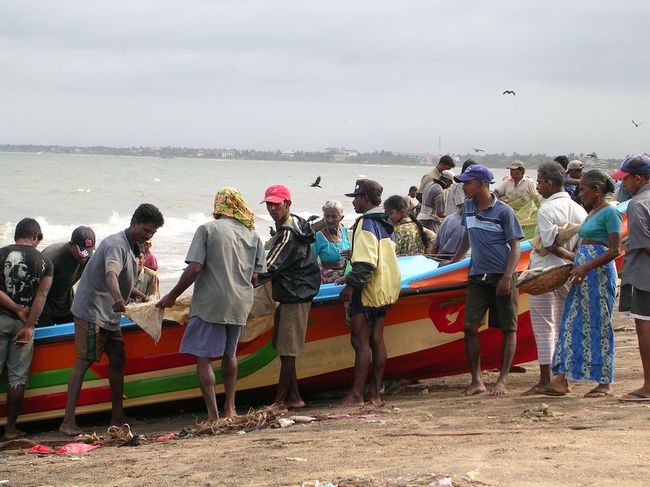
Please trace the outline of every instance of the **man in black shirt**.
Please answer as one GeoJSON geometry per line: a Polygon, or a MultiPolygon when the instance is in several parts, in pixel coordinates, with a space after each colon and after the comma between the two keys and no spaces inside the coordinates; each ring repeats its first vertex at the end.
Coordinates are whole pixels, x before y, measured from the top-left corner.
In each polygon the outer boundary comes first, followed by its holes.
{"type": "Polygon", "coordinates": [[[4,279],[0,279],[0,371],[6,367],[8,383],[7,398],[7,420],[3,438],[8,441],[25,435],[16,428],[16,422],[23,398],[33,354],[33,337],[35,324],[41,312],[52,281],[52,263],[35,249],[43,237],[39,224],[34,219],[25,218],[16,225],[14,239],[16,243],[0,249],[0,262],[3,266],[4,279]]]}
{"type": "Polygon", "coordinates": [[[94,250],[96,239],[93,230],[86,226],[79,226],[73,232],[69,242],[52,244],[43,250],[42,254],[51,261],[54,267],[53,282],[37,326],[45,326],[73,322],[73,317],[70,310],[74,294],[73,287],[80,279],[84,269],[94,250]]]}

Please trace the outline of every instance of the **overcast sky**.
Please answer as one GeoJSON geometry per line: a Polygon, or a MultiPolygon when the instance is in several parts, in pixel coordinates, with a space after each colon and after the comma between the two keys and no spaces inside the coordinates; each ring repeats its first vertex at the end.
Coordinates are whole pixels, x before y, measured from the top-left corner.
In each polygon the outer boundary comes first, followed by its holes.
{"type": "Polygon", "coordinates": [[[596,152],[603,158],[650,150],[650,1],[530,1],[509,0],[289,1],[285,0],[65,1],[3,1],[0,5],[0,143],[131,146],[150,145],[319,150],[329,146],[343,146],[366,151],[380,149],[415,152],[437,152],[440,136],[443,152],[469,152],[474,146],[492,152],[596,152]],[[516,96],[502,96],[502,90],[515,90],[516,96]],[[646,122],[636,129],[631,120],[646,122]]]}

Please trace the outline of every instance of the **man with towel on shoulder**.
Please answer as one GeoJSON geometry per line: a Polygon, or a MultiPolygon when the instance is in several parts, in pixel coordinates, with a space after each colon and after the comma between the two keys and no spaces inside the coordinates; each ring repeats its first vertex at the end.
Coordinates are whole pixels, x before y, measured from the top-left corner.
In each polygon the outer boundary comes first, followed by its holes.
{"type": "Polygon", "coordinates": [[[186,257],[187,266],[175,287],[157,303],[157,307],[164,308],[173,306],[177,298],[194,282],[194,291],[188,322],[179,351],[197,357],[197,372],[202,393],[208,413],[208,421],[214,421],[219,418],[214,388],[216,382],[211,360],[221,356],[225,394],[224,417],[236,417],[235,398],[235,387],[237,375],[236,351],[239,338],[253,304],[253,285],[256,281],[257,274],[266,270],[263,243],[254,228],[254,214],[248,207],[240,192],[233,188],[224,188],[215,195],[213,220],[200,226],[196,231],[186,257]]]}

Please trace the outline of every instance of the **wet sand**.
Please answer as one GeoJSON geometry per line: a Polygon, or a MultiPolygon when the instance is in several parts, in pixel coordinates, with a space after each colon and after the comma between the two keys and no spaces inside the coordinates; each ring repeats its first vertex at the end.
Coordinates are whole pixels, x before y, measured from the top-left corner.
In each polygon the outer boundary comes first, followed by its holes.
{"type": "MultiPolygon", "coordinates": [[[[82,456],[28,456],[16,450],[0,451],[0,480],[9,479],[10,485],[103,486],[137,486],[194,485],[313,486],[318,481],[342,485],[369,486],[433,485],[450,476],[456,486],[482,485],[501,486],[538,485],[559,486],[647,485],[650,481],[648,431],[650,424],[650,403],[621,403],[617,397],[641,385],[641,368],[633,322],[630,318],[616,317],[616,381],[612,388],[614,397],[588,399],[581,397],[593,384],[572,384],[572,392],[565,397],[521,396],[538,378],[537,363],[524,364],[525,373],[510,373],[509,395],[498,398],[481,395],[467,398],[459,396],[470,377],[466,375],[424,381],[408,385],[389,382],[385,408],[340,408],[333,405],[343,394],[329,393],[311,397],[309,406],[298,414],[311,415],[375,413],[376,417],[337,419],[245,433],[195,437],[129,447],[104,447],[82,456]]],[[[151,437],[178,431],[205,416],[200,406],[193,412],[177,412],[170,416],[143,417],[139,409],[134,432],[151,437]]],[[[38,424],[27,439],[54,443],[70,441],[58,433],[38,424]]],[[[108,416],[103,416],[87,432],[105,433],[108,416]]],[[[487,372],[484,377],[488,386],[495,383],[497,372],[487,372]]]]}

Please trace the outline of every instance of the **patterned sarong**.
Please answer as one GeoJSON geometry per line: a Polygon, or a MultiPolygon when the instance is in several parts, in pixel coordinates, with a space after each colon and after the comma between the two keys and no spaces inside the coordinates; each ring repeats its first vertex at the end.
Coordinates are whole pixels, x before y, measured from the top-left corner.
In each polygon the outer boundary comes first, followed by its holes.
{"type": "MultiPolygon", "coordinates": [[[[563,373],[569,380],[593,381],[604,384],[613,383],[614,361],[614,341],[612,317],[616,291],[616,271],[613,261],[589,271],[582,284],[573,284],[568,295],[561,324],[558,342],[553,356],[552,369],[554,374],[563,373]]],[[[581,245],[577,251],[574,264],[578,266],[594,260],[609,250],[603,245],[581,245]]]]}

